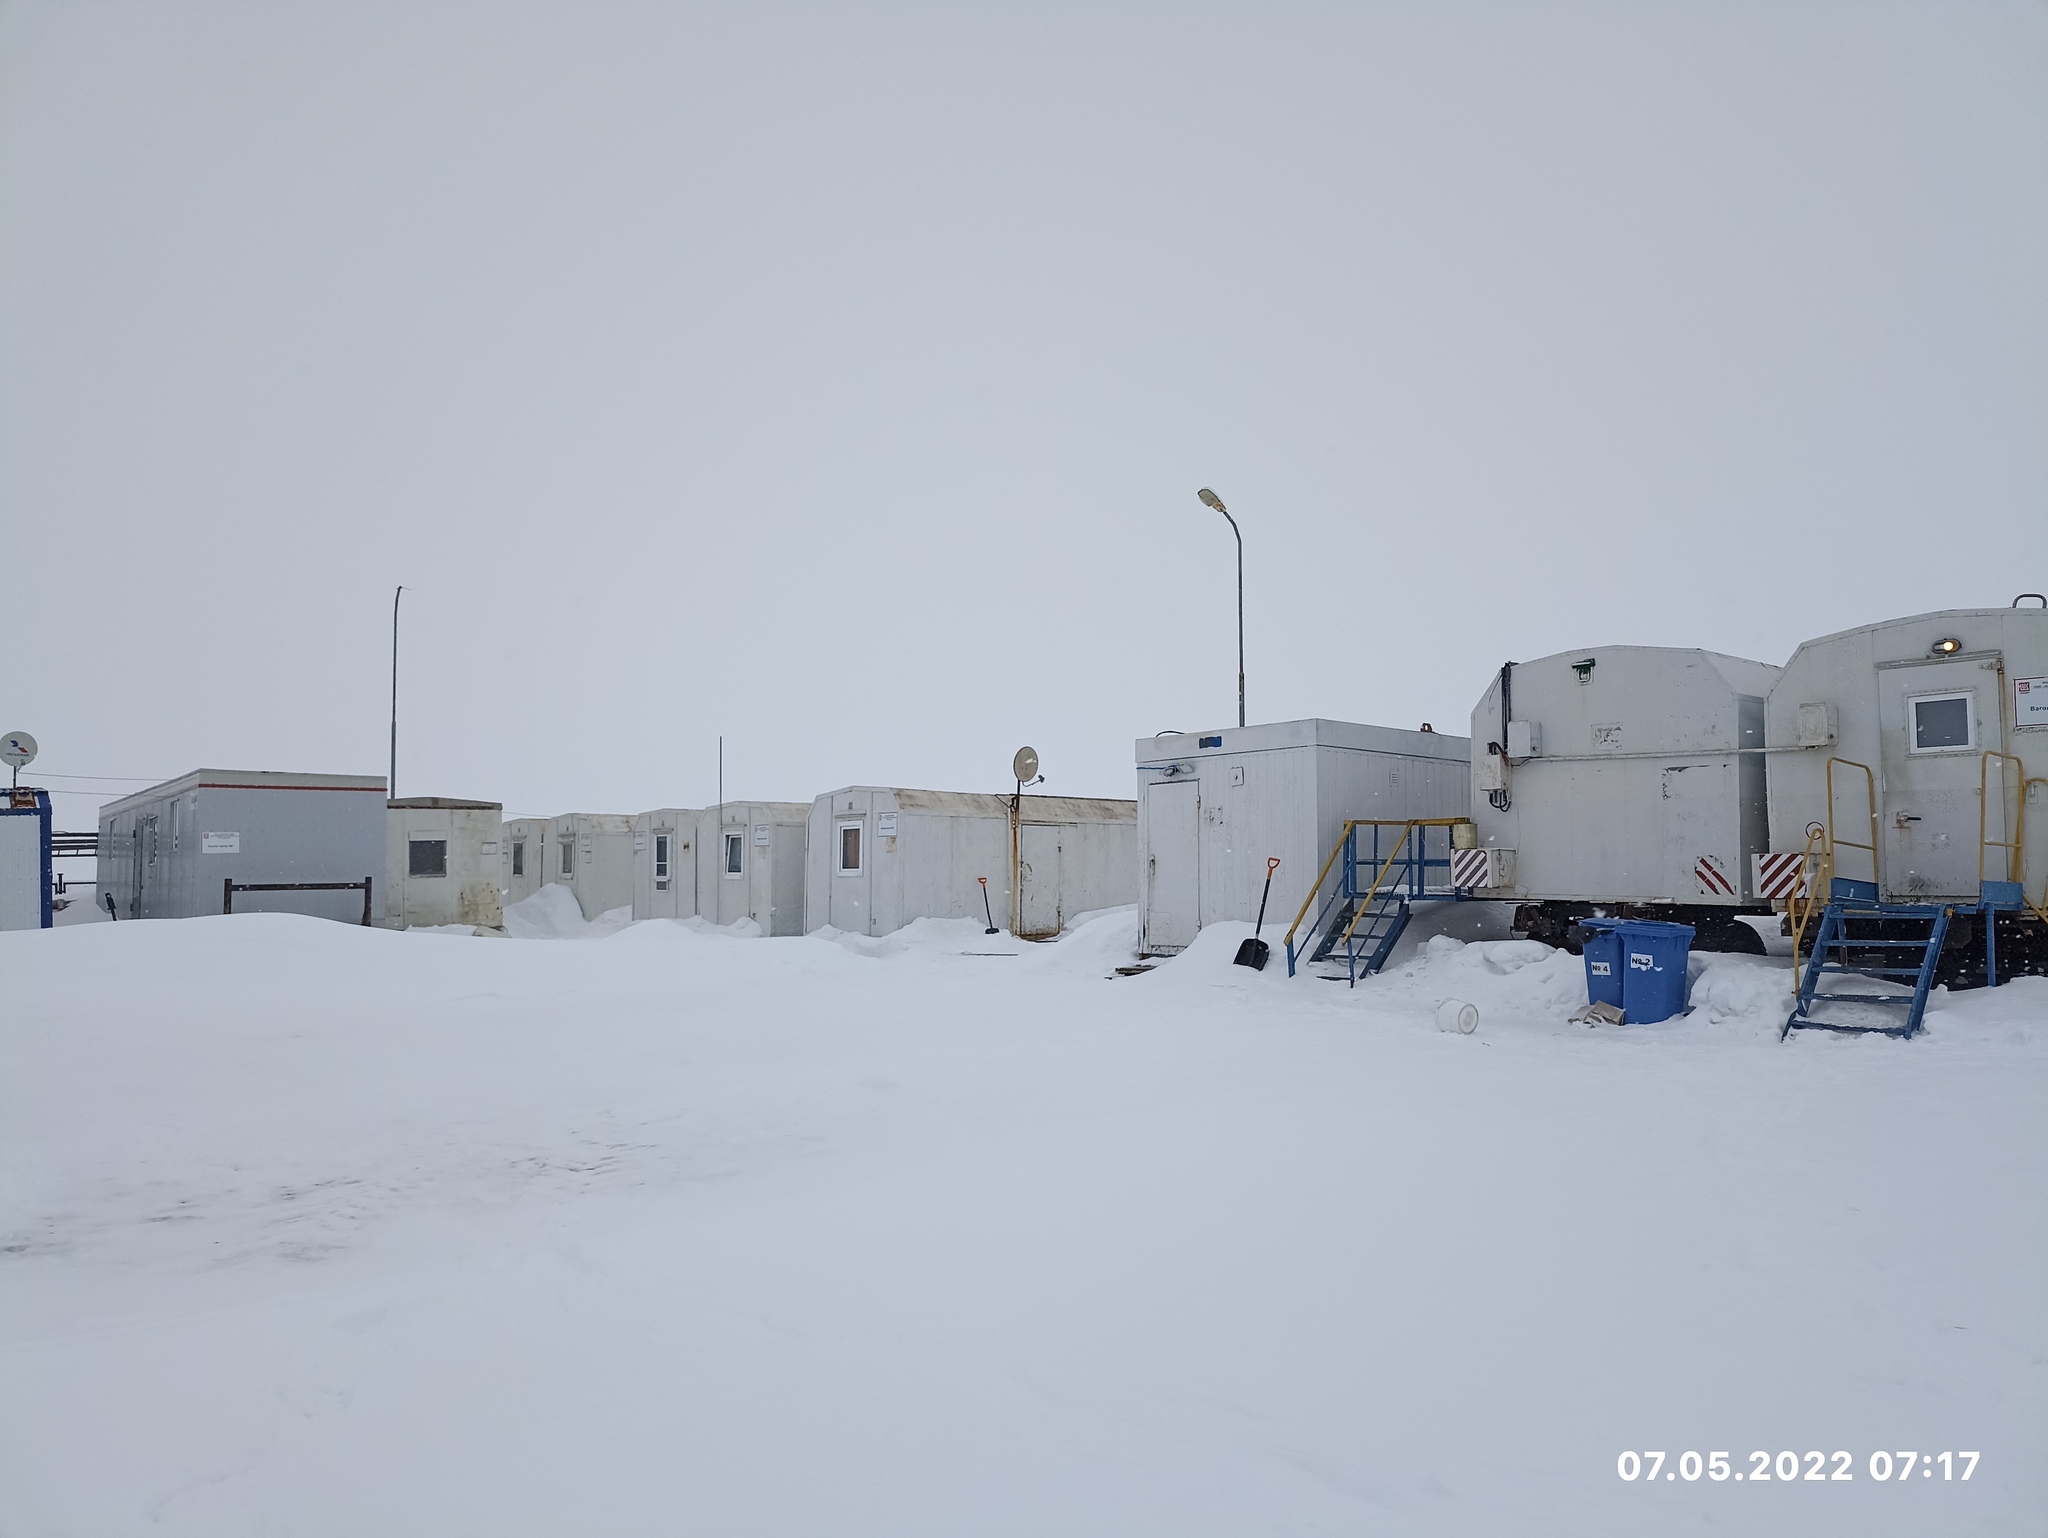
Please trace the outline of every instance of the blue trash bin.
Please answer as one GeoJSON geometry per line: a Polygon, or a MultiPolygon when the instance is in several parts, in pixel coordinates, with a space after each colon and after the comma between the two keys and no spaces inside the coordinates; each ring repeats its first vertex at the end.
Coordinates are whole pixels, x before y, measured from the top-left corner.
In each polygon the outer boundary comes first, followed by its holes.
{"type": "Polygon", "coordinates": [[[1623,920],[1616,929],[1623,961],[1622,1005],[1628,1025],[1657,1023],[1682,1013],[1686,1006],[1688,953],[1694,930],[1692,926],[1647,920],[1623,920]]]}
{"type": "Polygon", "coordinates": [[[1624,965],[1621,939],[1618,932],[1621,921],[1608,918],[1589,917],[1579,921],[1579,928],[1586,932],[1581,948],[1585,965],[1589,1002],[1607,1004],[1617,1009],[1624,1009],[1624,965]]]}

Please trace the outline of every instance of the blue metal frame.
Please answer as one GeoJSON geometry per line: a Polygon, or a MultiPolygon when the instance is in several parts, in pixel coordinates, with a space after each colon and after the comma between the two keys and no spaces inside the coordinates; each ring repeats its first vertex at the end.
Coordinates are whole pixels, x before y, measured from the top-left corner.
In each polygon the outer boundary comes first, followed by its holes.
{"type": "Polygon", "coordinates": [[[1843,1034],[1885,1034],[1910,1039],[1922,1026],[1926,1004],[1951,918],[1958,914],[1980,914],[1985,928],[1986,987],[1996,987],[1996,918],[1998,911],[2016,909],[2025,903],[2020,883],[1983,881],[1978,904],[1908,904],[1883,902],[1876,883],[1835,877],[1796,1004],[1781,1031],[1781,1042],[1795,1029],[1821,1029],[1843,1034]],[[1908,1009],[1905,1020],[1899,1026],[1853,1026],[1827,1023],[1810,1018],[1814,1003],[1828,999],[1908,1009]],[[1821,973],[1913,977],[1916,984],[1912,996],[1822,993],[1816,988],[1821,973]],[[1847,921],[1856,917],[1928,921],[1931,926],[1926,940],[1850,939],[1846,934],[1847,921]],[[1830,950],[1922,950],[1918,967],[1852,966],[1825,960],[1830,950]]]}
{"type": "Polygon", "coordinates": [[[0,804],[0,816],[33,816],[39,818],[40,872],[40,927],[46,929],[54,926],[53,888],[52,821],[51,801],[47,791],[30,787],[15,787],[4,793],[4,804],[0,804]],[[33,797],[32,805],[16,804],[26,797],[33,797]]]}
{"type": "Polygon", "coordinates": [[[1447,881],[1452,862],[1449,825],[1420,822],[1348,821],[1342,845],[1339,878],[1329,897],[1318,908],[1302,946],[1288,940],[1288,975],[1293,976],[1302,958],[1319,959],[1335,946],[1332,931],[1341,924],[1353,930],[1344,941],[1348,982],[1354,987],[1358,976],[1375,974],[1384,964],[1406,926],[1414,903],[1470,900],[1472,888],[1430,887],[1429,872],[1442,870],[1447,881]],[[1388,867],[1363,926],[1352,924],[1357,904],[1365,900],[1384,864],[1388,867]],[[1442,834],[1442,856],[1431,853],[1429,834],[1442,834]],[[1361,852],[1359,834],[1369,828],[1372,836],[1370,852],[1361,852]],[[1399,848],[1382,854],[1383,831],[1399,848]]]}

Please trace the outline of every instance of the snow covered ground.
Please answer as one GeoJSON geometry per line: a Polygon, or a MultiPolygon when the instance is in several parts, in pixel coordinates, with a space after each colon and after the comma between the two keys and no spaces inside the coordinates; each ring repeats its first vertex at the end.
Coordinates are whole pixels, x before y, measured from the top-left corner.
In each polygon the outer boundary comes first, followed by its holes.
{"type": "Polygon", "coordinates": [[[1045,947],[936,922],[885,939],[768,940],[669,923],[568,922],[537,911],[507,917],[512,939],[396,933],[263,914],[0,935],[0,1534],[416,1534],[2002,1534],[2037,1530],[2048,1496],[2048,982],[1938,999],[1921,1040],[1775,1039],[1788,999],[1781,959],[1697,961],[1693,1015],[1661,1026],[1588,1029],[1563,1022],[1585,996],[1577,961],[1526,942],[1425,939],[1398,968],[1355,989],[1228,965],[1245,926],[1216,926],[1184,957],[1129,978],[1134,916],[1110,912],[1045,947]],[[1852,1451],[1852,1481],[1621,1480],[1620,1453],[1779,1453],[1852,1451]],[[1876,1450],[1982,1453],[1971,1480],[1871,1481],[1876,1450]],[[1479,1007],[1476,1034],[1439,1034],[1431,1015],[1445,996],[1479,1007]]]}

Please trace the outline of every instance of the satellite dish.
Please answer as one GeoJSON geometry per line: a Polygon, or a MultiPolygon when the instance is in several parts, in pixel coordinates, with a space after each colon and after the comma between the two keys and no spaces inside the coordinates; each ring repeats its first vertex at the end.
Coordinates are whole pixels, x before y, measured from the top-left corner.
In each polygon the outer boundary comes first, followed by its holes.
{"type": "MultiPolygon", "coordinates": [[[[1039,756],[1034,748],[1026,746],[1019,749],[1013,760],[1013,768],[1016,780],[1020,782],[1029,781],[1037,776],[1039,768],[1039,756]]],[[[31,757],[34,750],[31,746],[31,757]]]]}
{"type": "MultiPolygon", "coordinates": [[[[24,767],[36,758],[38,750],[36,740],[28,732],[7,732],[0,740],[0,761],[16,769],[24,767]]],[[[1035,755],[1032,760],[1035,769],[1035,755]]]]}

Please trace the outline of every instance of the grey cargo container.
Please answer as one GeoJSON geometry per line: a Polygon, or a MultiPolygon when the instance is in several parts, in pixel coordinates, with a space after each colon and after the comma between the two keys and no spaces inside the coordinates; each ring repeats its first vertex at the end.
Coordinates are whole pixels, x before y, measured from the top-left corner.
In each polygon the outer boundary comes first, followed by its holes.
{"type": "Polygon", "coordinates": [[[415,797],[389,801],[386,874],[380,906],[387,924],[399,928],[466,925],[497,929],[503,922],[500,890],[502,826],[501,803],[441,797],[415,797]]]}
{"type": "Polygon", "coordinates": [[[1020,902],[1012,907],[1010,795],[853,785],[819,796],[810,810],[805,891],[806,933],[827,926],[864,935],[885,935],[921,917],[985,920],[980,880],[986,876],[989,908],[996,926],[1032,938],[1050,938],[1080,913],[1131,904],[1137,897],[1137,806],[1133,801],[1025,795],[1020,801],[1020,902]]]}
{"type": "Polygon", "coordinates": [[[1693,924],[1695,949],[1761,952],[1762,939],[1734,916],[1771,911],[1751,890],[1751,856],[1767,848],[1764,705],[1780,670],[1768,664],[1695,649],[1604,645],[1504,666],[1475,707],[1471,719],[1472,816],[1491,863],[1479,896],[1517,901],[1516,929],[1550,944],[1568,944],[1573,921],[1594,911],[1693,924]]]}
{"type": "MultiPolygon", "coordinates": [[[[382,913],[380,887],[386,863],[387,819],[385,780],[379,777],[200,769],[109,804],[99,811],[98,893],[113,898],[118,919],[181,918],[222,913],[224,883],[304,883],[373,881],[373,912],[382,913]]],[[[364,905],[361,892],[237,892],[233,911],[290,912],[361,923],[364,905]]]]}
{"type": "Polygon", "coordinates": [[[703,810],[697,821],[696,912],[709,922],[725,926],[750,917],[766,936],[794,936],[804,933],[807,835],[813,807],[812,803],[728,803],[703,810]]]}
{"type": "Polygon", "coordinates": [[[1284,934],[1349,819],[1464,817],[1468,807],[1469,743],[1461,736],[1312,718],[1201,733],[1167,734],[1137,741],[1140,947],[1145,954],[1174,954],[1192,944],[1202,926],[1223,920],[1255,920],[1269,857],[1279,857],[1266,926],[1284,934]]]}
{"type": "Polygon", "coordinates": [[[1874,788],[1878,854],[1875,873],[1867,851],[1837,846],[1836,875],[1857,879],[1878,878],[1883,898],[1894,901],[1979,900],[1981,870],[1992,880],[2017,874],[2038,901],[2048,886],[2048,611],[2027,607],[1941,611],[1868,625],[1801,643],[1771,693],[1767,709],[1771,850],[1789,855],[1803,850],[1808,826],[1833,821],[1835,837],[1868,845],[1874,788]],[[1827,805],[1828,760],[1848,761],[1835,770],[1835,807],[1827,805]],[[2024,804],[2027,848],[2014,858],[2024,804]]]}

